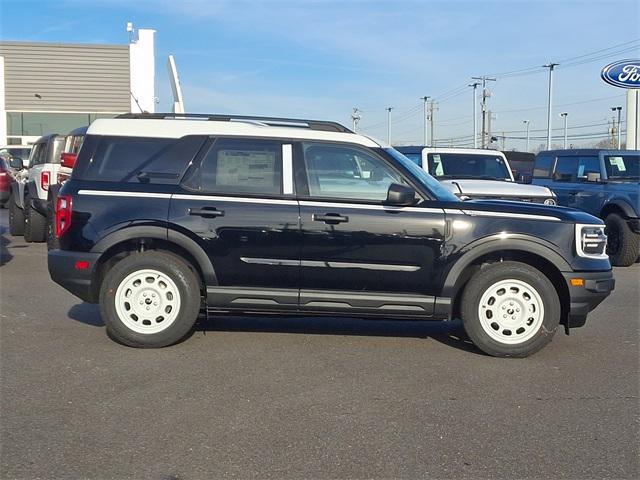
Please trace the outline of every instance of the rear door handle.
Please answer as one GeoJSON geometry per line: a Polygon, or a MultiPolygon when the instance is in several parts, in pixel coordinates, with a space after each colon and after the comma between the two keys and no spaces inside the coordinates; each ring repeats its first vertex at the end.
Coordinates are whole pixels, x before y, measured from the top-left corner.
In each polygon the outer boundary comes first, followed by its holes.
{"type": "Polygon", "coordinates": [[[212,218],[224,216],[225,212],[221,210],[218,210],[214,207],[206,207],[202,208],[189,208],[189,215],[199,216],[207,218],[212,218]]]}
{"type": "Polygon", "coordinates": [[[334,224],[345,223],[349,221],[349,218],[336,213],[328,213],[324,215],[316,214],[312,214],[312,221],[324,222],[328,224],[334,224]]]}

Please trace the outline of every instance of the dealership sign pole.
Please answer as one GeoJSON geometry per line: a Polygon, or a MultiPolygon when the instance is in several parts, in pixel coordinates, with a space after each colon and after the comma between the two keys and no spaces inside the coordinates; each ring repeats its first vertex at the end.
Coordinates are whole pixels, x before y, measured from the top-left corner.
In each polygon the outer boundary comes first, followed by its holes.
{"type": "MultiPolygon", "coordinates": [[[[604,67],[601,73],[601,78],[606,82],[614,86],[627,89],[627,102],[626,121],[627,119],[626,134],[627,139],[626,146],[627,149],[640,149],[640,60],[635,60],[623,60],[612,63],[604,67]]],[[[618,122],[618,129],[620,129],[620,122],[618,122]]]]}

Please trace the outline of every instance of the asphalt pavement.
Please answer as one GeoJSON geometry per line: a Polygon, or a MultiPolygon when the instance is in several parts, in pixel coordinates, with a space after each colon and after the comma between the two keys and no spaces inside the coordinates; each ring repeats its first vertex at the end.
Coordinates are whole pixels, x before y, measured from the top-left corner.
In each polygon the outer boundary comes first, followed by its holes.
{"type": "Polygon", "coordinates": [[[640,264],[615,270],[617,289],[590,317],[587,325],[566,336],[559,330],[550,346],[528,359],[495,359],[482,354],[465,339],[459,323],[369,321],[331,318],[224,317],[201,321],[193,335],[180,345],[158,350],[136,350],[116,344],[106,336],[97,306],[83,303],[49,280],[45,244],[29,244],[7,233],[7,210],[1,210],[0,323],[0,478],[5,479],[215,479],[382,478],[513,479],[518,478],[639,479],[640,429],[639,382],[640,264]]]}

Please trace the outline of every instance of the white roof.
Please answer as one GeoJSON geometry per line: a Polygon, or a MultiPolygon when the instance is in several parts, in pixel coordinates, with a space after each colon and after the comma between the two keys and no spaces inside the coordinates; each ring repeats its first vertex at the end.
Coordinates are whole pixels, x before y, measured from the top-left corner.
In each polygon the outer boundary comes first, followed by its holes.
{"type": "Polygon", "coordinates": [[[501,151],[490,149],[483,149],[461,148],[451,148],[429,147],[423,148],[423,152],[430,153],[441,153],[445,154],[449,153],[453,154],[457,153],[462,154],[488,155],[502,157],[500,158],[505,158],[505,155],[501,151]]]}
{"type": "Polygon", "coordinates": [[[187,135],[212,135],[289,138],[295,139],[318,140],[355,143],[368,147],[376,148],[382,146],[368,137],[352,133],[332,132],[285,126],[272,126],[250,121],[225,121],[178,119],[96,119],[87,130],[87,135],[99,135],[143,137],[180,138],[187,135]]]}

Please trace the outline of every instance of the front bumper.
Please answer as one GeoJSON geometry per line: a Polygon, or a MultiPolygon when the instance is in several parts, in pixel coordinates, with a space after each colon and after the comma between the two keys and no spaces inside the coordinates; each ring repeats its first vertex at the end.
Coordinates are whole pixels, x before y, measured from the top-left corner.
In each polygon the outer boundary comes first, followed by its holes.
{"type": "Polygon", "coordinates": [[[80,252],[74,252],[56,249],[48,251],[48,267],[50,275],[53,281],[57,283],[70,292],[84,301],[91,303],[96,303],[98,299],[93,284],[93,278],[100,254],[80,252]],[[78,262],[88,262],[88,268],[78,268],[78,262]]]}
{"type": "Polygon", "coordinates": [[[582,327],[586,322],[587,314],[598,306],[615,288],[615,281],[612,270],[607,271],[587,272],[563,272],[563,276],[569,291],[570,301],[566,321],[568,327],[582,327]],[[585,282],[583,286],[573,286],[570,279],[581,279],[585,282]]]}

